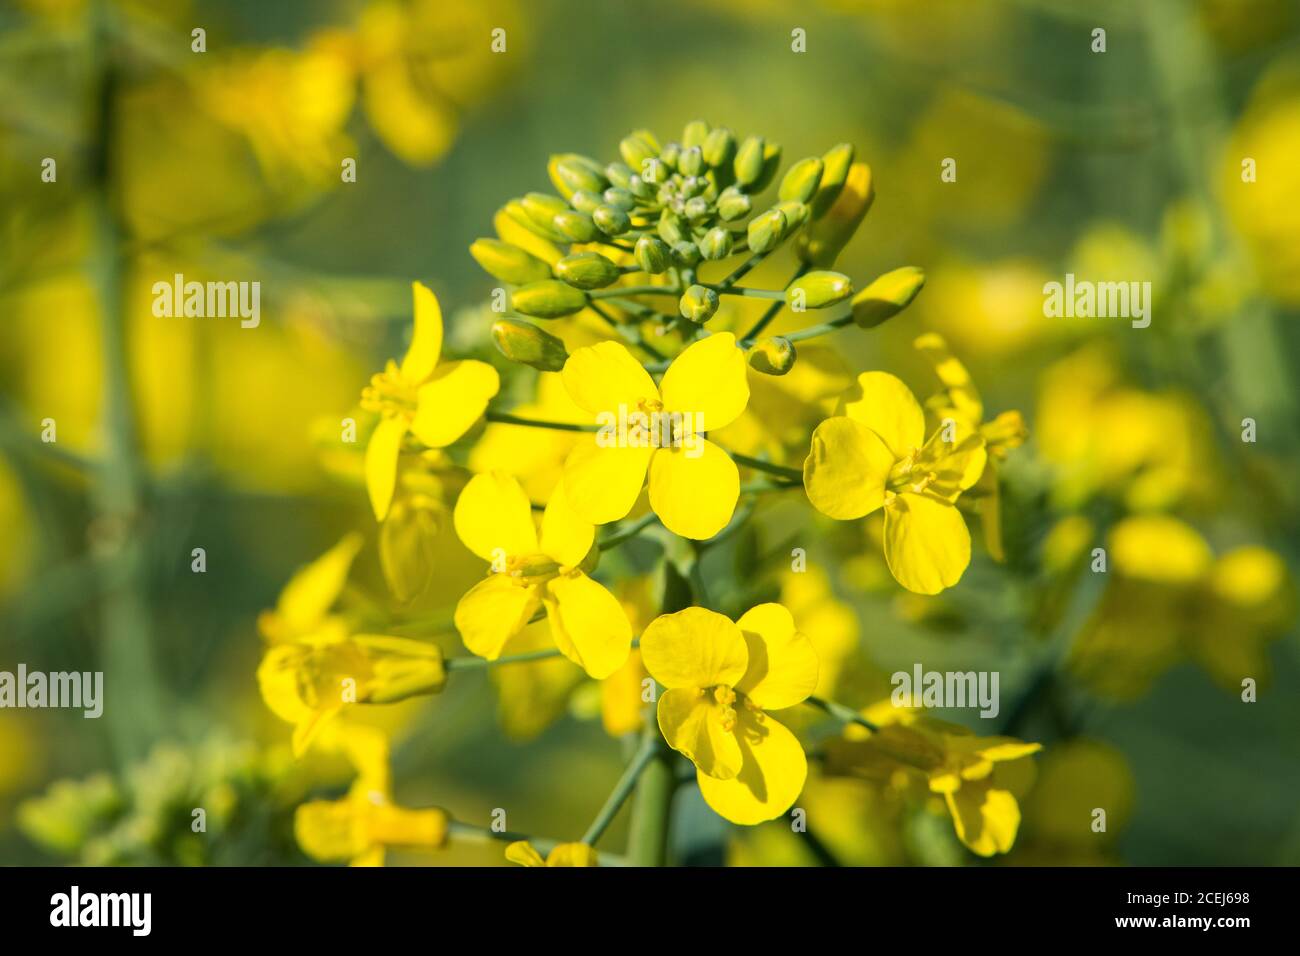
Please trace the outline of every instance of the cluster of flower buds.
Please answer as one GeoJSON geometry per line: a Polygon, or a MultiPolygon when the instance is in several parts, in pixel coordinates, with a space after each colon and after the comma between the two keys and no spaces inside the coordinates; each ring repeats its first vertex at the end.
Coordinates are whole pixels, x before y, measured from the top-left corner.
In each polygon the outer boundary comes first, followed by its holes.
{"type": "MultiPolygon", "coordinates": [[[[747,254],[754,263],[793,238],[803,273],[785,289],[785,302],[796,310],[824,308],[854,298],[855,288],[847,275],[828,270],[862,221],[875,196],[869,166],[854,162],[854,147],[845,143],[793,163],[779,180],[774,201],[760,209],[755,201],[778,177],[782,148],[758,135],[739,140],[729,129],[697,120],[687,124],[679,141],[662,143],[648,130],[633,131],[619,143],[619,160],[605,164],[576,152],[551,156],[547,171],[557,193],[533,192],[507,202],[500,213],[512,231],[542,243],[481,238],[471,246],[471,255],[494,277],[514,286],[509,303],[515,314],[546,321],[575,314],[602,296],[620,294],[613,288],[625,277],[636,273],[665,294],[678,296],[678,314],[691,323],[704,324],[717,312],[724,287],[696,281],[699,263],[747,254]]],[[[499,321],[492,331],[499,349],[510,358],[548,371],[562,365],[565,353],[559,341],[527,323],[499,321]]],[[[866,327],[884,320],[885,302],[906,306],[893,286],[874,292],[857,322],[866,327]]],[[[787,342],[782,359],[771,363],[770,375],[793,363],[793,349],[787,342]]]]}

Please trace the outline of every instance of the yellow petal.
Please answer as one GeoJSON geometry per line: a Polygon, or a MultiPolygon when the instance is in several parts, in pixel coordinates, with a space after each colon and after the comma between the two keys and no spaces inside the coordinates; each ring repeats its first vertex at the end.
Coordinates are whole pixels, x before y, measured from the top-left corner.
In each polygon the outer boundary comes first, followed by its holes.
{"type": "Polygon", "coordinates": [[[277,605],[277,612],[292,631],[299,632],[307,630],[323,618],[343,589],[353,562],[363,543],[360,533],[353,532],[346,535],[326,553],[296,572],[281,592],[277,605]]]}
{"type": "Polygon", "coordinates": [[[645,668],[659,683],[669,688],[705,688],[717,685],[734,686],[744,675],[748,660],[745,640],[739,627],[724,615],[699,607],[690,607],[678,612],[657,617],[644,631],[640,647],[645,668]]]}
{"type": "Polygon", "coordinates": [[[1209,546],[1195,529],[1178,519],[1162,515],[1144,515],[1124,518],[1110,532],[1111,559],[1116,570],[1128,577],[1170,584],[1189,584],[1200,579],[1210,571],[1213,559],[1209,546]]]}
{"type": "Polygon", "coordinates": [[[580,516],[570,504],[564,491],[563,482],[558,482],[547,504],[542,518],[540,546],[541,551],[564,567],[572,567],[581,563],[591,548],[594,541],[595,530],[593,524],[580,516]]]}
{"type": "Polygon", "coordinates": [[[401,378],[412,384],[422,383],[432,375],[440,358],[443,336],[443,322],[440,307],[435,295],[428,287],[418,282],[413,282],[414,304],[414,331],[412,341],[401,366],[401,378]]]}
{"type": "Polygon", "coordinates": [[[1010,850],[1014,843],[1020,820],[1020,810],[1017,802],[1010,792],[985,785],[967,783],[956,791],[945,794],[945,800],[952,816],[956,833],[961,842],[974,852],[985,857],[1010,850]]]}
{"type": "Polygon", "coordinates": [[[668,530],[683,537],[699,540],[711,538],[725,527],[732,518],[739,496],[739,471],[730,457],[712,442],[697,436],[699,455],[693,458],[694,450],[685,448],[657,450],[651,459],[649,473],[649,503],[668,530]]]}
{"type": "Polygon", "coordinates": [[[654,449],[634,447],[599,447],[593,438],[580,440],[569,454],[564,465],[563,478],[566,498],[578,514],[593,524],[603,524],[625,517],[633,508],[642,488],[654,449]]]}
{"type": "Polygon", "coordinates": [[[567,360],[561,373],[565,387],[576,404],[593,415],[604,413],[618,416],[620,404],[632,413],[643,400],[659,400],[659,391],[650,375],[622,344],[608,341],[576,349],[567,360]]]}
{"type": "Polygon", "coordinates": [[[819,668],[817,655],[810,640],[797,630],[793,617],[784,606],[774,603],[766,603],[750,609],[737,622],[745,637],[748,654],[748,666],[745,675],[735,687],[758,707],[771,710],[794,706],[809,696],[816,688],[819,668]]]}
{"type": "Polygon", "coordinates": [[[740,744],[735,734],[723,726],[723,709],[707,690],[700,688],[669,688],[660,697],[657,708],[658,724],[666,742],[693,762],[700,774],[719,779],[735,777],[740,771],[742,763],[740,744]]]}
{"type": "Polygon", "coordinates": [[[886,507],[884,549],[888,565],[895,578],[906,588],[917,593],[936,594],[959,581],[970,560],[970,536],[963,517],[953,505],[922,495],[907,493],[895,496],[886,507]]]}
{"type": "Polygon", "coordinates": [[[822,421],[813,432],[810,453],[804,463],[804,487],[810,501],[821,513],[841,521],[859,518],[879,508],[883,502],[886,481],[895,462],[894,456],[875,432],[856,420],[842,415],[822,421]]]}
{"type": "Polygon", "coordinates": [[[370,437],[365,456],[365,471],[368,494],[376,519],[381,521],[386,517],[392,501],[402,440],[407,431],[408,425],[404,419],[394,416],[384,415],[370,437]]]}
{"type": "Polygon", "coordinates": [[[540,605],[541,600],[536,587],[519,585],[509,574],[491,574],[460,598],[454,613],[454,622],[466,647],[474,654],[491,660],[499,657],[505,644],[526,625],[540,605]]]}
{"type": "Polygon", "coordinates": [[[371,848],[363,818],[355,802],[346,799],[335,801],[316,800],[305,803],[297,808],[294,815],[294,834],[299,846],[307,855],[320,862],[339,862],[360,856],[371,848]]]}
{"type": "Polygon", "coordinates": [[[538,542],[530,503],[517,480],[504,472],[495,471],[488,474],[475,475],[466,485],[455,504],[453,519],[458,536],[468,549],[482,559],[494,564],[494,570],[505,570],[501,562],[508,558],[529,556],[538,552],[538,542]]]}
{"type": "Polygon", "coordinates": [[[588,844],[582,843],[564,843],[556,846],[548,855],[546,861],[546,867],[594,867],[598,865],[598,856],[596,850],[588,844]]]}
{"type": "Polygon", "coordinates": [[[925,438],[924,413],[912,393],[903,382],[891,374],[882,372],[868,372],[858,375],[857,383],[844,407],[844,414],[864,424],[878,434],[897,460],[922,447],[925,438]]]}
{"type": "Polygon", "coordinates": [[[664,375],[660,389],[665,410],[688,415],[690,424],[701,423],[696,430],[700,432],[722,428],[736,419],[744,410],[749,398],[749,391],[744,353],[736,347],[735,337],[730,332],[720,332],[696,341],[677,356],[664,375]]]}
{"type": "Polygon", "coordinates": [[[945,441],[945,425],[934,432],[918,457],[918,465],[934,473],[931,489],[955,502],[960,493],[974,485],[984,472],[988,459],[984,439],[973,427],[959,420],[954,419],[951,433],[952,441],[945,441]]]}
{"type": "Polygon", "coordinates": [[[807,775],[807,760],[799,741],[786,727],[761,711],[740,708],[737,729],[743,760],[740,773],[732,779],[722,780],[697,773],[697,780],[704,799],[719,815],[732,822],[743,825],[754,825],[780,816],[790,808],[801,792],[807,775]]]}
{"type": "Polygon", "coordinates": [[[631,627],[621,605],[608,590],[579,571],[572,571],[550,580],[544,587],[544,598],[551,630],[557,646],[565,656],[580,666],[594,679],[602,679],[613,673],[627,661],[633,637],[631,627]]]}
{"type": "Polygon", "coordinates": [[[418,389],[418,408],[410,429],[427,446],[439,448],[449,445],[464,435],[482,416],[490,399],[498,393],[500,377],[493,367],[483,362],[471,360],[441,363],[430,379],[418,389]]]}
{"type": "Polygon", "coordinates": [[[519,247],[553,265],[563,257],[561,250],[552,243],[532,233],[517,222],[504,210],[498,210],[493,219],[494,228],[499,238],[503,241],[519,247]]]}
{"type": "Polygon", "coordinates": [[[544,867],[546,864],[544,859],[532,845],[526,841],[515,841],[507,846],[505,856],[508,861],[527,867],[544,867]]]}

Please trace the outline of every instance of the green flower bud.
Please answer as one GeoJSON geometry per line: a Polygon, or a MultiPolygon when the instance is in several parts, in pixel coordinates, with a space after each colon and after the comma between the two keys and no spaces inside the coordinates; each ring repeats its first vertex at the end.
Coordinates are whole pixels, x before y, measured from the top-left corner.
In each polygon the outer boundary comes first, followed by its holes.
{"type": "Polygon", "coordinates": [[[679,309],[682,316],[687,319],[698,324],[704,323],[716,313],[719,305],[719,297],[714,290],[696,284],[689,287],[679,300],[679,309]]]}
{"type": "Polygon", "coordinates": [[[695,222],[702,220],[710,214],[710,205],[707,200],[700,196],[697,196],[687,201],[684,207],[684,212],[688,220],[695,222]]]}
{"type": "Polygon", "coordinates": [[[599,253],[588,251],[569,255],[558,261],[554,268],[555,276],[570,285],[582,289],[595,289],[610,285],[618,279],[621,274],[620,268],[612,261],[599,253]]]}
{"type": "Polygon", "coordinates": [[[509,360],[528,365],[543,371],[561,371],[568,356],[564,343],[558,338],[527,322],[509,318],[497,320],[493,325],[491,331],[494,343],[500,352],[509,360]]]}
{"type": "Polygon", "coordinates": [[[830,208],[840,193],[847,178],[855,153],[854,146],[846,143],[835,146],[822,157],[823,171],[817,191],[810,204],[812,208],[812,218],[816,220],[821,218],[830,208]]]}
{"type": "Polygon", "coordinates": [[[628,189],[621,187],[611,187],[603,192],[604,203],[626,211],[632,209],[636,204],[636,198],[628,189]]]}
{"type": "Polygon", "coordinates": [[[693,266],[699,263],[701,257],[699,249],[695,243],[690,241],[681,241],[673,245],[673,252],[676,259],[683,264],[687,266],[693,266]]]}
{"type": "Polygon", "coordinates": [[[531,220],[543,229],[553,230],[553,217],[558,213],[563,212],[569,209],[568,203],[558,197],[542,193],[530,192],[520,200],[520,205],[531,220]]]}
{"type": "Polygon", "coordinates": [[[764,141],[762,137],[756,136],[749,136],[741,143],[734,158],[733,167],[736,183],[742,187],[747,187],[761,176],[764,166],[764,141]]]}
{"type": "Polygon", "coordinates": [[[719,260],[727,257],[732,252],[733,238],[730,231],[721,227],[715,227],[707,232],[699,241],[698,246],[704,259],[709,260],[719,260]]]}
{"type": "Polygon", "coordinates": [[[780,209],[786,217],[787,223],[786,234],[792,233],[808,221],[810,214],[810,207],[804,203],[791,200],[777,203],[774,207],[780,209]]]}
{"type": "Polygon", "coordinates": [[[611,205],[605,204],[597,207],[592,214],[595,225],[603,232],[611,236],[617,236],[628,230],[631,224],[628,214],[623,210],[611,205]]]}
{"type": "Polygon", "coordinates": [[[728,128],[719,128],[712,131],[705,141],[703,149],[703,159],[710,167],[719,168],[726,166],[733,160],[736,150],[736,142],[734,134],[728,128]]]}
{"type": "Polygon", "coordinates": [[[755,194],[761,192],[773,181],[781,163],[782,147],[777,144],[765,144],[764,149],[764,155],[762,171],[758,178],[747,187],[748,191],[755,194]]]}
{"type": "Polygon", "coordinates": [[[568,199],[579,189],[598,194],[608,184],[601,165],[594,160],[579,154],[560,154],[551,156],[548,165],[548,173],[553,183],[562,196],[568,199]]]}
{"type": "Polygon", "coordinates": [[[667,165],[670,170],[677,170],[683,148],[676,142],[669,142],[663,148],[660,154],[660,159],[667,165]]]}
{"type": "Polygon", "coordinates": [[[704,164],[701,148],[696,145],[682,151],[678,167],[679,172],[684,175],[693,177],[699,175],[703,168],[704,164]]]}
{"type": "Polygon", "coordinates": [[[827,212],[817,219],[800,235],[796,249],[799,258],[805,263],[822,268],[832,266],[839,254],[852,237],[869,209],[874,198],[874,190],[870,168],[865,163],[855,163],[851,167],[838,196],[827,212]]]}
{"type": "Polygon", "coordinates": [[[925,274],[920,268],[909,266],[894,270],[879,277],[855,296],[852,301],[852,313],[855,323],[863,328],[872,328],[881,324],[909,305],[925,284],[925,274]]]}
{"type": "Polygon", "coordinates": [[[572,242],[583,243],[593,241],[596,237],[597,231],[592,218],[589,214],[573,210],[568,210],[555,214],[552,221],[554,228],[568,240],[572,242]]]}
{"type": "Polygon", "coordinates": [[[762,339],[753,345],[748,351],[746,357],[749,365],[761,373],[776,376],[785,375],[795,364],[797,354],[793,344],[783,337],[776,336],[762,339]]]}
{"type": "Polygon", "coordinates": [[[823,172],[823,161],[813,156],[801,160],[790,167],[783,178],[779,187],[778,193],[780,200],[807,203],[817,191],[823,172]]]}
{"type": "Polygon", "coordinates": [[[786,301],[792,305],[802,304],[804,308],[821,309],[842,301],[853,294],[853,285],[849,277],[840,273],[828,271],[818,271],[809,273],[792,282],[786,291],[786,301]]]}
{"type": "Polygon", "coordinates": [[[670,259],[671,251],[668,245],[659,239],[651,236],[642,236],[635,245],[635,257],[641,269],[649,274],[659,274],[665,272],[671,264],[670,259]]]}
{"type": "Polygon", "coordinates": [[[670,172],[666,164],[659,158],[651,158],[643,162],[638,174],[644,182],[657,186],[667,181],[670,172]]]}
{"type": "Polygon", "coordinates": [[[702,120],[695,120],[690,122],[685,126],[681,142],[683,148],[688,148],[702,146],[710,134],[710,128],[708,123],[702,120]]]}
{"type": "Polygon", "coordinates": [[[469,249],[472,256],[486,272],[495,278],[512,284],[519,285],[550,278],[551,270],[547,263],[515,245],[494,239],[482,238],[472,243],[469,249]]]}
{"type": "Polygon", "coordinates": [[[652,134],[645,130],[637,130],[623,139],[620,143],[620,154],[627,165],[634,171],[640,171],[645,160],[659,156],[659,144],[652,134]]]}
{"type": "Polygon", "coordinates": [[[749,250],[755,253],[765,253],[779,245],[785,233],[787,226],[785,215],[780,209],[772,208],[751,220],[747,230],[749,250]]]}
{"type": "Polygon", "coordinates": [[[544,223],[537,222],[529,213],[521,200],[509,200],[502,210],[515,222],[533,234],[552,242],[565,242],[565,238],[550,225],[549,219],[544,223]]]}
{"type": "Polygon", "coordinates": [[[635,197],[645,200],[649,199],[654,195],[656,191],[653,185],[647,182],[637,175],[633,175],[628,182],[628,188],[635,197]]]}
{"type": "Polygon", "coordinates": [[[522,314],[537,318],[548,319],[569,315],[579,311],[587,305],[588,299],[586,292],[558,280],[552,279],[530,283],[515,290],[511,299],[514,310],[522,314]]]}
{"type": "Polygon", "coordinates": [[[628,188],[630,179],[634,174],[634,170],[622,163],[614,162],[605,167],[605,174],[610,183],[614,185],[625,189],[628,188]]]}
{"type": "Polygon", "coordinates": [[[689,232],[686,222],[680,217],[666,210],[660,216],[657,230],[661,238],[671,246],[686,240],[689,232]]]}
{"type": "Polygon", "coordinates": [[[740,192],[733,187],[727,187],[719,197],[716,206],[720,218],[724,221],[731,222],[748,215],[752,208],[752,202],[749,196],[740,192]]]}
{"type": "Polygon", "coordinates": [[[590,214],[603,201],[609,201],[607,197],[610,190],[605,190],[605,199],[601,194],[589,192],[584,190],[577,190],[569,198],[570,205],[577,210],[590,214]]]}
{"type": "Polygon", "coordinates": [[[682,195],[687,198],[692,198],[702,195],[709,187],[709,179],[699,176],[691,176],[683,179],[680,186],[682,195]]]}

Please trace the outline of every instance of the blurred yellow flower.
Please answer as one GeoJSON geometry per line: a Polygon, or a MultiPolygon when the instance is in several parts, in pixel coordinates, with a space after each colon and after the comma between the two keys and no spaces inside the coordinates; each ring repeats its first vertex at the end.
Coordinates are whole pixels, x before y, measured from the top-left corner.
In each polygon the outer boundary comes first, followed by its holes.
{"type": "Polygon", "coordinates": [[[1021,816],[1018,800],[1032,783],[1033,765],[1029,758],[1042,746],[1005,737],[977,737],[965,728],[903,711],[884,702],[866,713],[881,729],[863,738],[859,733],[829,743],[825,770],[829,774],[855,776],[900,789],[923,783],[926,792],[942,795],[957,836],[972,852],[985,857],[1009,851],[1015,842],[1021,816]]]}
{"type": "Polygon", "coordinates": [[[804,784],[808,764],[801,744],[788,729],[765,712],[794,706],[809,696],[817,685],[818,659],[809,639],[797,630],[791,613],[779,604],[756,605],[735,622],[718,613],[697,607],[658,617],[644,632],[640,646],[646,669],[665,689],[657,706],[659,727],[667,743],[693,761],[704,800],[720,815],[736,824],[752,825],[780,816],[793,804],[804,784]]]}

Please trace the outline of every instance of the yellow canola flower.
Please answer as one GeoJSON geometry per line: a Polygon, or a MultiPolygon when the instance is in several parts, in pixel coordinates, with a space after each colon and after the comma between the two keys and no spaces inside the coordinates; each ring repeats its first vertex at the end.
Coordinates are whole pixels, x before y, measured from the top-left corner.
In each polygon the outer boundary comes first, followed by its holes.
{"type": "Polygon", "coordinates": [[[528,841],[517,841],[508,845],[505,854],[508,861],[527,867],[593,867],[598,865],[598,854],[594,848],[585,843],[564,843],[556,845],[544,859],[540,852],[528,841]]]}
{"type": "Polygon", "coordinates": [[[400,366],[390,359],[384,371],[376,374],[362,394],[362,407],[383,414],[366,447],[365,472],[370,500],[377,520],[384,520],[392,502],[402,444],[408,432],[429,448],[443,448],[461,438],[483,414],[488,402],[499,390],[499,375],[492,366],[477,360],[440,361],[443,338],[443,323],[440,307],[432,290],[417,281],[413,285],[414,307],[414,335],[407,353],[400,366]]]}
{"type": "Polygon", "coordinates": [[[969,562],[971,541],[964,519],[955,506],[958,497],[982,476],[987,458],[984,439],[964,418],[938,429],[926,441],[924,411],[906,385],[895,376],[882,372],[866,372],[858,376],[858,386],[843,407],[843,414],[823,421],[813,433],[810,453],[804,464],[804,484],[810,501],[820,512],[838,520],[852,520],[885,508],[884,553],[891,572],[901,585],[916,593],[935,594],[957,583],[969,562]]]}
{"type": "Polygon", "coordinates": [[[694,762],[701,794],[713,810],[734,824],[753,825],[779,817],[796,801],[807,776],[807,759],[796,735],[765,712],[792,707],[811,695],[818,680],[818,660],[810,640],[797,630],[791,613],[779,604],[769,603],[754,607],[734,623],[723,615],[697,606],[657,618],[644,632],[640,647],[646,669],[665,689],[657,704],[658,724],[666,742],[694,762]]]}
{"type": "Polygon", "coordinates": [[[386,745],[380,760],[360,773],[346,796],[338,800],[315,800],[300,805],[294,813],[294,833],[299,846],[307,855],[320,862],[349,862],[354,866],[383,866],[387,847],[438,849],[447,844],[450,816],[441,808],[408,809],[392,803],[386,745]]]}
{"type": "Polygon", "coordinates": [[[292,740],[294,756],[302,756],[334,716],[353,703],[391,703],[416,694],[440,691],[446,676],[441,652],[437,647],[411,639],[371,634],[351,634],[347,620],[330,611],[345,584],[351,564],[361,544],[360,535],[353,534],[293,576],[282,592],[275,610],[262,613],[258,623],[270,645],[256,673],[264,702],[278,717],[294,725],[292,740]]]}
{"type": "Polygon", "coordinates": [[[600,584],[588,577],[581,567],[594,542],[594,527],[576,513],[562,487],[557,486],[541,518],[540,536],[532,515],[532,508],[517,479],[500,471],[473,477],[462,492],[454,509],[454,524],[461,541],[475,554],[492,564],[490,574],[461,598],[454,613],[455,624],[468,650],[491,661],[500,656],[505,645],[528,624],[539,609],[544,608],[557,649],[596,679],[606,678],[625,663],[631,647],[632,629],[618,601],[600,584]]]}
{"type": "Polygon", "coordinates": [[[904,712],[887,703],[869,710],[869,715],[881,728],[865,738],[832,740],[827,750],[826,773],[853,776],[898,788],[920,783],[928,793],[942,795],[960,841],[976,854],[986,857],[1008,852],[1014,844],[1021,820],[1019,800],[1032,783],[1033,765],[1028,758],[1041,749],[1041,745],[1004,737],[978,737],[962,727],[904,712]]]}
{"type": "Polygon", "coordinates": [[[632,509],[649,474],[649,504],[668,530],[683,537],[704,540],[720,532],[732,518],[739,495],[739,471],[729,456],[702,434],[728,425],[743,413],[749,397],[745,359],[732,333],[722,331],[692,343],[675,358],[658,385],[622,344],[607,342],[578,349],[570,356],[561,374],[572,400],[600,424],[602,430],[578,443],[565,462],[563,483],[568,498],[587,520],[599,525],[625,517],[632,509]]]}

